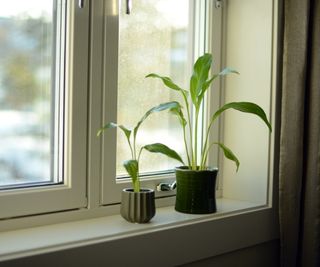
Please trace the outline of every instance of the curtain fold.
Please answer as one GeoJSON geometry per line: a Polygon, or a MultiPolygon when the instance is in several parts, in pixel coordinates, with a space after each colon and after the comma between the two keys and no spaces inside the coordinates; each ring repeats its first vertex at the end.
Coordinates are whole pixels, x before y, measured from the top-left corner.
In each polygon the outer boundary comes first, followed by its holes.
{"type": "Polygon", "coordinates": [[[320,0],[284,0],[284,12],[283,17],[284,21],[283,65],[282,100],[281,121],[279,179],[279,197],[281,252],[281,260],[282,266],[289,267],[301,266],[310,267],[320,266],[320,0]]]}

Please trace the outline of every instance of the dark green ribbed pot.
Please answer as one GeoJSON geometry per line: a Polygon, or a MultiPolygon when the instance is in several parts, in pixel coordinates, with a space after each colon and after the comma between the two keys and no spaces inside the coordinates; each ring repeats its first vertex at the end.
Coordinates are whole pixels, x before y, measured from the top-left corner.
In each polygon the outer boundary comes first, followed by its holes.
{"type": "Polygon", "coordinates": [[[175,169],[177,186],[177,192],[176,197],[175,210],[180,212],[192,214],[205,214],[212,213],[216,212],[216,197],[215,199],[216,180],[218,169],[216,168],[208,168],[207,170],[195,171],[188,169],[188,167],[179,167],[175,169]]]}

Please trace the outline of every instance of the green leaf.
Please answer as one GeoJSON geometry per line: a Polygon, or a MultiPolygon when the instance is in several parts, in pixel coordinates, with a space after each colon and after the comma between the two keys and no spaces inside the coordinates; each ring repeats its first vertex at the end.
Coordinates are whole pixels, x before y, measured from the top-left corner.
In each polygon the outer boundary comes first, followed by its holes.
{"type": "Polygon", "coordinates": [[[211,120],[210,124],[223,112],[228,109],[234,109],[242,112],[249,113],[256,115],[262,119],[268,127],[271,132],[272,130],[271,124],[270,124],[264,111],[261,107],[254,103],[248,102],[232,102],[227,104],[226,104],[216,111],[212,117],[211,120]]]}
{"type": "Polygon", "coordinates": [[[123,162],[123,165],[129,175],[132,179],[133,183],[135,183],[135,182],[138,178],[139,169],[139,165],[137,160],[127,160],[123,162]]]}
{"type": "Polygon", "coordinates": [[[104,131],[107,129],[115,128],[118,127],[123,131],[127,138],[128,139],[129,139],[131,134],[131,130],[127,129],[125,126],[116,124],[117,123],[109,122],[100,129],[98,130],[97,135],[98,136],[100,136],[103,132],[104,131]]]}
{"type": "Polygon", "coordinates": [[[191,98],[193,103],[197,109],[199,108],[201,103],[201,99],[198,99],[198,97],[201,93],[203,89],[208,78],[209,73],[212,62],[212,55],[208,53],[207,53],[200,57],[199,57],[194,65],[193,69],[193,73],[190,80],[190,90],[191,98]]]}
{"type": "Polygon", "coordinates": [[[185,119],[182,111],[181,106],[179,107],[173,108],[169,110],[170,112],[178,117],[180,124],[184,127],[185,127],[187,123],[186,119],[185,119]]]}
{"type": "Polygon", "coordinates": [[[224,69],[218,74],[218,76],[222,76],[233,73],[236,74],[240,74],[239,72],[231,68],[228,68],[228,67],[224,69]]]}
{"type": "Polygon", "coordinates": [[[128,129],[122,125],[117,126],[123,131],[127,138],[128,139],[129,139],[131,134],[131,130],[128,129]]]}
{"type": "Polygon", "coordinates": [[[99,136],[107,129],[114,128],[118,127],[116,126],[118,125],[112,122],[108,123],[98,130],[97,135],[98,136],[99,136]]]}
{"type": "Polygon", "coordinates": [[[237,168],[236,171],[238,171],[240,163],[238,159],[230,149],[223,144],[221,143],[216,142],[215,144],[217,144],[223,151],[226,158],[235,162],[237,168]]]}
{"type": "Polygon", "coordinates": [[[202,104],[201,103],[203,99],[204,95],[211,84],[217,77],[222,76],[233,73],[235,74],[239,74],[240,73],[231,68],[225,68],[218,74],[216,74],[210,79],[205,82],[200,93],[198,97],[198,103],[202,104]]]}
{"type": "Polygon", "coordinates": [[[152,73],[150,74],[149,74],[145,77],[147,78],[151,77],[152,78],[157,78],[161,79],[164,84],[169,88],[177,91],[180,91],[186,94],[187,96],[188,92],[188,91],[185,90],[180,87],[174,83],[171,79],[171,78],[163,76],[157,75],[159,74],[152,73]]]}
{"type": "Polygon", "coordinates": [[[181,108],[180,104],[176,101],[173,101],[169,102],[163,103],[148,110],[145,114],[140,120],[134,128],[134,137],[136,137],[138,129],[145,119],[153,113],[158,112],[165,110],[170,110],[176,108],[181,108]]]}
{"type": "Polygon", "coordinates": [[[180,162],[184,165],[184,163],[182,159],[179,154],[175,151],[171,149],[167,146],[163,144],[159,143],[153,143],[155,144],[144,145],[146,146],[142,147],[150,152],[155,153],[159,153],[163,154],[180,162]]]}
{"type": "Polygon", "coordinates": [[[204,83],[201,91],[198,97],[197,101],[200,106],[201,104],[202,100],[203,102],[204,95],[207,90],[210,86],[214,79],[215,80],[218,76],[219,75],[214,75],[212,78],[204,83]]]}

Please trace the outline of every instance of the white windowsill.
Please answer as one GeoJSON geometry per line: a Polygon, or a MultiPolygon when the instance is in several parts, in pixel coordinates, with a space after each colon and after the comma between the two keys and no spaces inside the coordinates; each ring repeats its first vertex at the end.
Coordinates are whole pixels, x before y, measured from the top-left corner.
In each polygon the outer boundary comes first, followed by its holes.
{"type": "MultiPolygon", "coordinates": [[[[218,199],[217,204],[218,212],[214,214],[204,215],[192,215],[175,212],[173,207],[158,208],[156,215],[149,224],[134,224],[126,222],[120,215],[116,215],[72,222],[62,223],[51,225],[13,231],[9,231],[0,233],[0,261],[9,260],[29,256],[31,256],[84,246],[88,246],[105,242],[133,237],[139,235],[154,233],[160,231],[174,229],[178,227],[187,227],[191,225],[201,224],[219,222],[226,220],[226,226],[229,217],[233,220],[250,214],[250,216],[266,211],[273,210],[269,207],[248,202],[226,199],[218,199]]],[[[257,233],[254,237],[251,243],[263,242],[277,238],[277,233],[275,229],[271,229],[269,224],[267,233],[263,233],[262,237],[257,238],[262,233],[257,233]]],[[[244,245],[241,240],[239,247],[244,245]]],[[[262,225],[267,223],[265,220],[262,225]]]]}

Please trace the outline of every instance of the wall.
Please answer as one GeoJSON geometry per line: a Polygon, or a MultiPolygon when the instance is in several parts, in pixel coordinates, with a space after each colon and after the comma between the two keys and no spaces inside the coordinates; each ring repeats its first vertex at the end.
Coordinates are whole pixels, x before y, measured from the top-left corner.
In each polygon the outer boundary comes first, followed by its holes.
{"type": "Polygon", "coordinates": [[[183,267],[210,267],[214,266],[219,267],[243,267],[275,267],[279,266],[279,240],[275,240],[270,242],[265,243],[255,246],[239,250],[234,252],[228,253],[207,259],[183,265],[183,267]]]}
{"type": "MultiPolygon", "coordinates": [[[[132,262],[131,267],[137,266],[142,267],[146,266],[151,267],[162,266],[160,267],[178,266],[173,263],[170,254],[162,254],[160,251],[158,254],[159,260],[155,256],[154,261],[146,261],[141,260],[143,256],[143,250],[140,254],[136,255],[138,261],[134,261],[134,256],[129,253],[128,255],[124,248],[118,247],[119,254],[115,255],[109,255],[106,247],[102,244],[92,246],[63,251],[31,257],[0,263],[0,267],[57,267],[72,266],[80,267],[91,266],[89,267],[108,266],[115,267],[128,266],[123,259],[128,257],[132,262]]],[[[205,267],[209,266],[222,267],[257,267],[275,267],[279,266],[279,244],[278,240],[268,242],[214,257],[187,264],[180,266],[187,267],[205,267]]],[[[184,252],[183,247],[177,247],[172,253],[178,253],[183,255],[184,252]]],[[[140,243],[132,243],[128,242],[128,246],[138,247],[140,243]]],[[[120,243],[114,242],[114,246],[116,246],[120,243]]],[[[190,255],[185,255],[186,259],[190,255]]]]}

